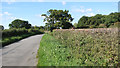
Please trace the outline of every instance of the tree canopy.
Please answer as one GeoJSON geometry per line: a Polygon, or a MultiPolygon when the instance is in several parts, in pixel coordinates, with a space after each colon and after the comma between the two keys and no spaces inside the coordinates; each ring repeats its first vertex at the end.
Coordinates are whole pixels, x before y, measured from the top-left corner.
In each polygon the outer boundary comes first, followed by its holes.
{"type": "Polygon", "coordinates": [[[44,22],[46,22],[47,29],[48,28],[51,30],[55,28],[60,28],[60,27],[64,29],[67,29],[72,27],[73,26],[70,22],[74,21],[73,20],[72,16],[70,15],[72,14],[67,13],[70,11],[66,10],[65,11],[61,10],[57,10],[49,9],[51,10],[47,11],[47,14],[44,14],[40,15],[45,17],[44,22]]]}
{"type": "Polygon", "coordinates": [[[28,23],[30,22],[18,19],[15,20],[10,23],[12,24],[9,24],[9,27],[12,28],[24,28],[28,29],[31,28],[31,24],[28,23]]]}
{"type": "Polygon", "coordinates": [[[104,15],[98,14],[94,16],[90,17],[84,16],[83,17],[79,19],[77,27],[80,28],[98,28],[99,26],[102,27],[100,26],[104,27],[102,26],[107,27],[109,27],[113,25],[115,24],[113,23],[120,22],[120,18],[118,17],[120,17],[120,13],[114,12],[116,13],[112,13],[108,15],[104,15]]]}

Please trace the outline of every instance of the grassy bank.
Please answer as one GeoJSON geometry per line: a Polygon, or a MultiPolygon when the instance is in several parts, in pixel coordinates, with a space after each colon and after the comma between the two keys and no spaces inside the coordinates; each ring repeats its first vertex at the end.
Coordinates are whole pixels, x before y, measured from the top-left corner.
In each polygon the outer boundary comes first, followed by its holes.
{"type": "Polygon", "coordinates": [[[112,29],[97,29],[75,30],[57,30],[53,32],[53,36],[46,34],[48,35],[43,36],[43,37],[40,43],[40,47],[38,55],[39,59],[38,66],[113,66],[117,65],[118,61],[118,32],[116,28],[114,30],[114,28],[112,29]]]}
{"type": "Polygon", "coordinates": [[[67,57],[70,56],[69,52],[71,51],[65,47],[63,46],[65,45],[62,45],[52,36],[48,34],[45,34],[42,38],[42,39],[40,43],[40,47],[38,53],[39,62],[38,60],[38,66],[63,66],[71,64],[71,62],[67,60],[66,56],[67,57]]]}
{"type": "Polygon", "coordinates": [[[2,37],[1,44],[2,42],[2,47],[7,46],[7,45],[18,41],[27,37],[38,34],[43,34],[44,32],[39,30],[31,29],[25,29],[21,28],[23,29],[7,29],[2,31],[2,37]]]}

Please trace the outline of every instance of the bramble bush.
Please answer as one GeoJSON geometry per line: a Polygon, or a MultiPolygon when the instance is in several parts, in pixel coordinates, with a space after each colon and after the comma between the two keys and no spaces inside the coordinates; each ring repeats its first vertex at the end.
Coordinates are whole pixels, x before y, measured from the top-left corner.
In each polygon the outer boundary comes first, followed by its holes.
{"type": "Polygon", "coordinates": [[[116,28],[97,28],[99,29],[95,28],[97,29],[77,29],[79,30],[75,29],[71,30],[70,29],[62,30],[54,30],[53,35],[54,36],[56,40],[58,40],[60,44],[65,45],[63,46],[70,50],[71,50],[70,57],[73,57],[69,59],[69,61],[74,60],[74,65],[77,66],[75,65],[86,66],[113,66],[117,65],[118,61],[118,44],[119,40],[117,39],[119,39],[118,34],[118,29],[116,28]],[[78,61],[79,60],[81,61],[78,61]]]}

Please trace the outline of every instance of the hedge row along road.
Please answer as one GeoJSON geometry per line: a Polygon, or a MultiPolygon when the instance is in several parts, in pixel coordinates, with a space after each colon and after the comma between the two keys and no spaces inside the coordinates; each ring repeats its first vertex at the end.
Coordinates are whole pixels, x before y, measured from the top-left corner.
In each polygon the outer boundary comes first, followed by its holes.
{"type": "Polygon", "coordinates": [[[37,35],[29,37],[18,42],[11,44],[7,46],[2,49],[2,66],[36,66],[37,64],[37,58],[36,57],[38,48],[39,48],[40,41],[43,35],[42,33],[41,35],[37,35]]]}

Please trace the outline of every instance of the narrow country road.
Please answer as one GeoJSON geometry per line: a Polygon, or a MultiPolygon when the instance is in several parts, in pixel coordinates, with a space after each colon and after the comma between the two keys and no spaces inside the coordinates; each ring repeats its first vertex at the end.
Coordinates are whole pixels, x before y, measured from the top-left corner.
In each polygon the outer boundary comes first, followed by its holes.
{"type": "Polygon", "coordinates": [[[37,58],[36,57],[37,53],[40,43],[41,37],[42,39],[43,33],[42,35],[38,35],[32,36],[17,42],[9,45],[3,48],[2,51],[2,66],[36,66],[37,64],[37,58]]]}

